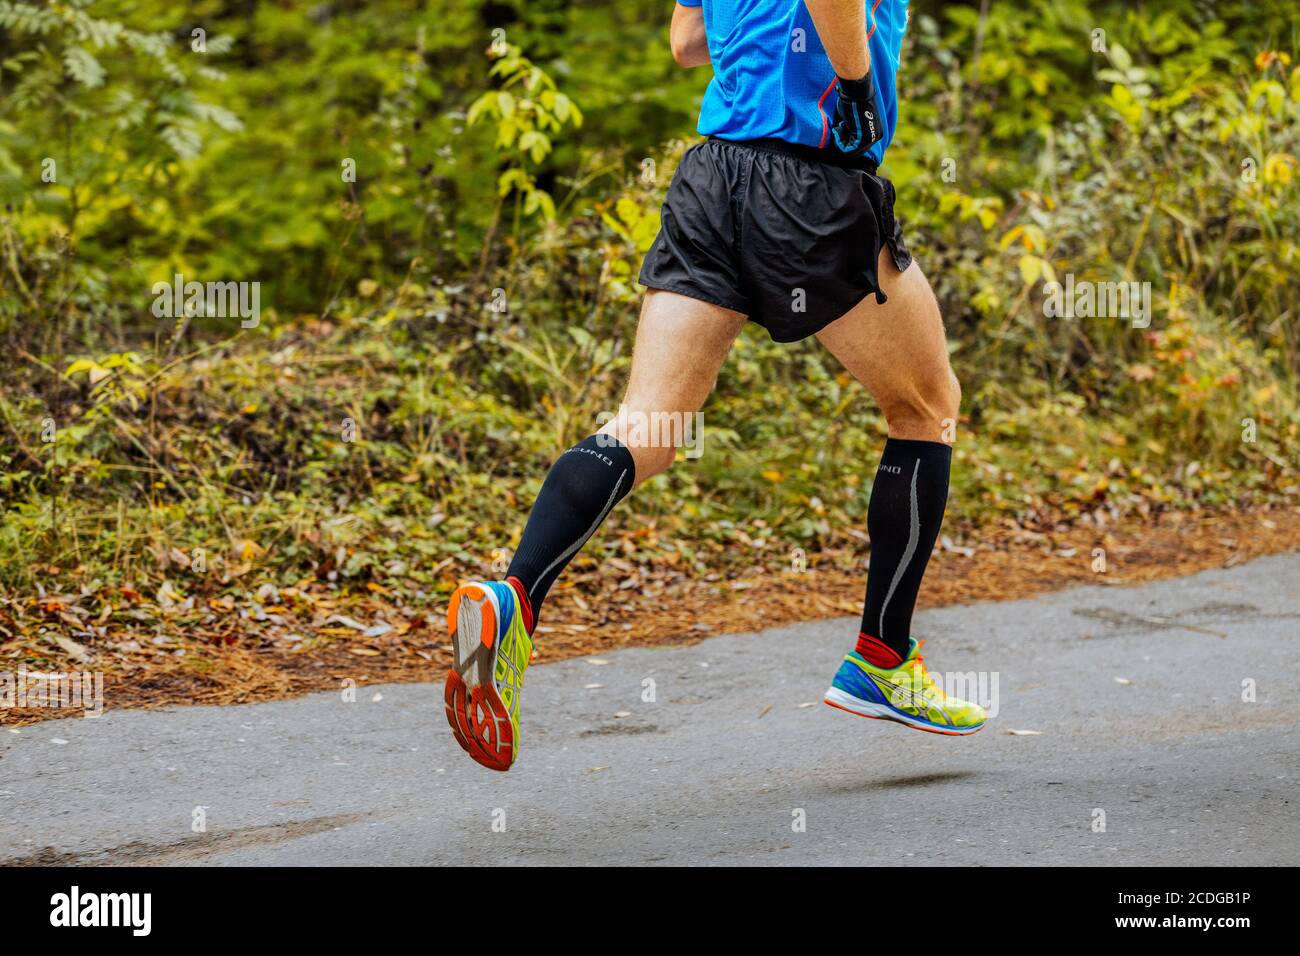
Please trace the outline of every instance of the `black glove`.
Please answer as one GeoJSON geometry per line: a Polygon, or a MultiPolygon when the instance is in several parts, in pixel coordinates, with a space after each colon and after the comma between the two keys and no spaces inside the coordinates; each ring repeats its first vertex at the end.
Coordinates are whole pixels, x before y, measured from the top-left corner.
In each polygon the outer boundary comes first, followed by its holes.
{"type": "Polygon", "coordinates": [[[876,104],[874,85],[870,71],[860,80],[849,80],[839,77],[837,87],[838,99],[832,133],[836,145],[843,153],[859,155],[865,154],[875,143],[883,139],[884,131],[876,104]]]}

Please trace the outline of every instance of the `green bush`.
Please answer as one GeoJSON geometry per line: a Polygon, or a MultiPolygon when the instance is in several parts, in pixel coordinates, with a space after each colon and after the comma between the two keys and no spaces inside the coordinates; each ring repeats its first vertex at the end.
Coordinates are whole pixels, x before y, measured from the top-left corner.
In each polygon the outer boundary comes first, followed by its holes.
{"type": "MultiPolygon", "coordinates": [[[[53,566],[100,585],[162,578],[172,549],[210,554],[221,587],[332,572],[345,582],[414,582],[430,596],[514,544],[548,461],[616,404],[630,358],[640,292],[634,280],[709,71],[677,71],[666,49],[666,10],[619,2],[587,8],[545,0],[473,4],[462,0],[164,4],[159,0],[81,0],[44,4],[0,1],[0,364],[0,503],[0,583],[29,590],[53,566]],[[149,313],[152,284],[179,272],[193,278],[264,283],[262,325],[241,331],[215,320],[162,324],[149,313]],[[55,159],[56,180],[41,181],[44,158],[55,159]]],[[[1122,2],[916,3],[904,65],[903,125],[884,172],[897,182],[906,233],[940,298],[965,394],[951,508],[952,529],[1285,500],[1296,494],[1296,254],[1300,84],[1288,11],[1241,3],[1166,2],[1156,13],[1122,2]],[[1046,284],[1072,275],[1080,281],[1149,283],[1151,324],[1047,315],[1046,284]]],[[[779,347],[751,328],[740,339],[707,411],[706,455],[653,480],[592,547],[630,560],[683,562],[692,569],[856,543],[885,423],[860,390],[813,342],[779,347]]]]}

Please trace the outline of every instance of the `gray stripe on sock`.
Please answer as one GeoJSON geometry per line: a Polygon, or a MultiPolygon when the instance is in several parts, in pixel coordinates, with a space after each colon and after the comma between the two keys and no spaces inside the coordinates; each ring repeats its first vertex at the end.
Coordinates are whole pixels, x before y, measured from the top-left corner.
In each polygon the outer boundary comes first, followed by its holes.
{"type": "Polygon", "coordinates": [[[615,502],[619,489],[629,470],[624,469],[611,492],[608,500],[598,516],[583,536],[549,564],[536,578],[533,585],[529,590],[530,602],[537,586],[557,564],[565,561],[578,551],[598,528],[615,502]]]}
{"type": "Polygon", "coordinates": [[[908,542],[902,559],[894,574],[881,609],[878,638],[885,641],[884,628],[884,620],[887,607],[907,567],[914,555],[919,541],[919,509],[917,497],[917,477],[919,470],[920,459],[918,458],[915,465],[910,488],[910,525],[908,542]]]}

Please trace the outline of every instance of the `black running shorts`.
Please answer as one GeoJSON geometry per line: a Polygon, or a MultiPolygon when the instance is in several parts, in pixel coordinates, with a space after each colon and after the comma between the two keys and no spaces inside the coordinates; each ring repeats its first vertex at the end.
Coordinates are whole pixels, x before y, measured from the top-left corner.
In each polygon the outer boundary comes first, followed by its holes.
{"type": "Polygon", "coordinates": [[[882,245],[888,247],[894,264],[901,272],[912,262],[894,217],[894,188],[867,159],[772,140],[730,141],[712,139],[690,148],[682,158],[662,208],[661,230],[644,260],[638,281],[645,287],[675,292],[741,313],[765,327],[774,341],[789,342],[807,337],[843,315],[870,293],[882,304],[887,300],[879,285],[877,266],[882,245]]]}

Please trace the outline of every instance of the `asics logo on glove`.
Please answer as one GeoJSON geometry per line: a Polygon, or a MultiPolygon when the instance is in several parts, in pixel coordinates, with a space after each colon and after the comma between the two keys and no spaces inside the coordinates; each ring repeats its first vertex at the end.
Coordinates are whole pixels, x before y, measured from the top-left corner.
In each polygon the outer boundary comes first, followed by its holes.
{"type": "Polygon", "coordinates": [[[832,133],[836,146],[846,154],[862,155],[883,138],[872,78],[869,71],[866,76],[858,80],[846,80],[840,76],[837,87],[838,99],[832,133]]]}

